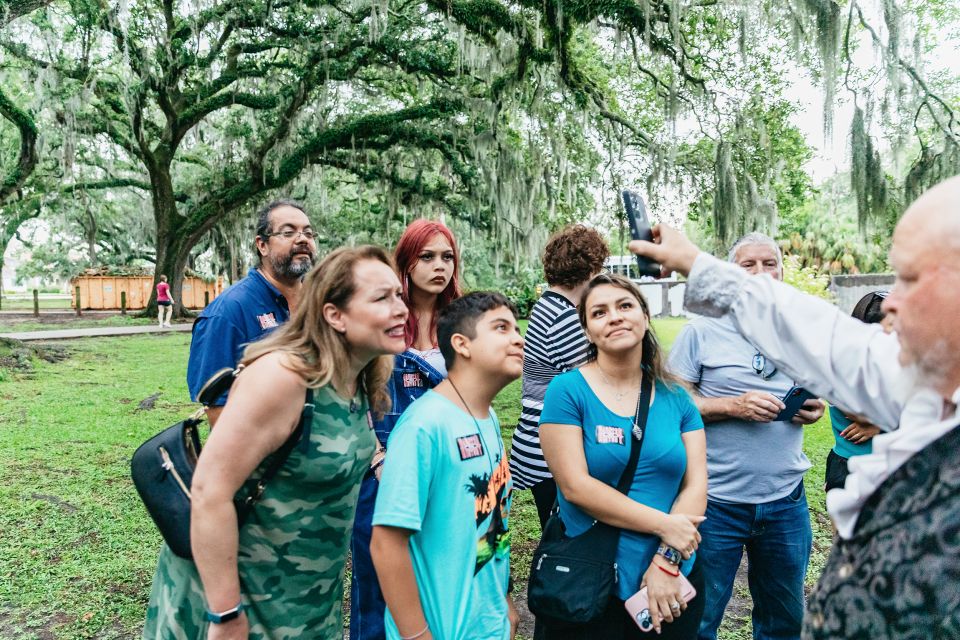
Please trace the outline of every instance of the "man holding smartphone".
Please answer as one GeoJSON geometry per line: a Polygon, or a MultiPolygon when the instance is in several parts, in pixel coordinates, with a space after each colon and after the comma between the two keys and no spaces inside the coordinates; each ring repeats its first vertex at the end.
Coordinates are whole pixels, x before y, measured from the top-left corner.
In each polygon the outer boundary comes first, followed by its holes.
{"type": "MultiPolygon", "coordinates": [[[[700,640],[715,640],[745,548],[747,552],[749,584],[754,608],[752,617],[755,638],[799,638],[804,608],[803,586],[812,542],[812,533],[802,477],[811,464],[803,452],[803,425],[814,423],[824,414],[824,404],[818,399],[807,400],[790,421],[777,419],[786,406],[782,400],[794,385],[793,380],[778,369],[738,331],[729,318],[702,318],[694,319],[682,328],[670,352],[669,367],[678,377],[690,383],[696,403],[706,426],[708,478],[708,502],[705,521],[700,525],[702,559],[705,576],[705,610],[699,633],[700,640]]],[[[738,240],[731,250],[728,259],[752,275],[768,275],[776,280],[783,280],[782,254],[774,241],[763,234],[751,233],[738,240]]]]}
{"type": "Polygon", "coordinates": [[[893,332],[887,335],[879,325],[864,325],[827,302],[770,279],[746,277],[741,271],[702,252],[679,232],[662,225],[654,228],[654,242],[631,242],[631,250],[660,262],[665,268],[688,276],[684,305],[691,311],[713,317],[731,316],[736,326],[806,387],[889,432],[874,437],[872,453],[852,457],[846,484],[827,493],[827,507],[839,535],[815,590],[809,596],[802,637],[806,640],[856,640],[960,637],[960,547],[956,542],[960,524],[960,337],[957,327],[960,298],[960,176],[952,177],[927,190],[911,204],[896,226],[889,256],[897,280],[881,306],[892,318],[893,332]]]}

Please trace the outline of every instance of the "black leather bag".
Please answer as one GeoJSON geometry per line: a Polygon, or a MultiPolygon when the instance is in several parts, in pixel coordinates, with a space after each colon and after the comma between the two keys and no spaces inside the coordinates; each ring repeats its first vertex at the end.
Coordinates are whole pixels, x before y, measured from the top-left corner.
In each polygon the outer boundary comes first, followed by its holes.
{"type": "MultiPolygon", "coordinates": [[[[551,628],[590,623],[602,615],[616,586],[617,580],[616,552],[621,530],[598,521],[587,531],[574,537],[567,537],[556,506],[545,525],[541,540],[534,553],[528,583],[528,607],[539,620],[551,628]]],[[[640,437],[638,442],[628,435],[631,447],[629,460],[619,480],[617,489],[626,495],[633,479],[643,442],[652,386],[649,375],[645,374],[634,422],[640,437]]]]}
{"type": "MultiPolygon", "coordinates": [[[[148,512],[171,550],[180,557],[192,559],[190,536],[191,488],[193,475],[201,449],[199,427],[203,420],[203,409],[190,417],[164,430],[138,447],[131,460],[131,473],[134,484],[148,512]]],[[[309,426],[313,413],[313,390],[308,388],[299,424],[275,455],[260,478],[250,478],[234,500],[237,511],[238,525],[242,525],[252,508],[262,495],[270,479],[278,472],[309,426]]],[[[232,383],[240,370],[223,369],[215,374],[204,386],[198,395],[199,401],[205,405],[219,397],[232,383]]]]}

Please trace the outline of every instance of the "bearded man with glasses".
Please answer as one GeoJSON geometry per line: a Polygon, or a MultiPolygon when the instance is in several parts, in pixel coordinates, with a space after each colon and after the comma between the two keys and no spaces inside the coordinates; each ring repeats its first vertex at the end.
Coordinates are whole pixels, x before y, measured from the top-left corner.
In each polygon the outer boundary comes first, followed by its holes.
{"type": "MultiPolygon", "coordinates": [[[[803,452],[803,426],[817,421],[825,411],[821,400],[808,400],[790,421],[775,420],[785,407],[782,399],[795,383],[740,333],[730,318],[696,318],[683,327],[674,344],[669,359],[670,370],[692,386],[694,400],[704,421],[707,447],[708,501],[705,520],[700,527],[702,538],[699,554],[705,575],[705,610],[699,633],[700,640],[715,640],[745,548],[748,556],[748,577],[753,606],[753,638],[799,638],[804,608],[803,586],[812,544],[812,529],[802,480],[811,464],[803,452]]],[[[752,232],[735,243],[728,260],[752,275],[783,280],[782,254],[775,241],[764,235],[752,232]]]]}
{"type": "MultiPolygon", "coordinates": [[[[246,345],[259,339],[287,320],[300,300],[303,276],[311,270],[316,259],[314,232],[302,205],[292,200],[276,200],[259,210],[254,247],[259,257],[259,264],[248,272],[247,276],[230,286],[203,311],[194,324],[187,373],[188,388],[194,401],[205,382],[217,371],[225,367],[235,367],[246,345]]],[[[214,425],[228,397],[226,392],[207,409],[208,420],[214,425]]]]}

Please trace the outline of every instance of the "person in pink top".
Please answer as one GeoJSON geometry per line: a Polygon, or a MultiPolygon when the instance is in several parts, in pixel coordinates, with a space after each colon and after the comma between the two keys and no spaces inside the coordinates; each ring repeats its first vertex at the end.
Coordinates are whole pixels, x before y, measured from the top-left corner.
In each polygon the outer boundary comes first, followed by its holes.
{"type": "Polygon", "coordinates": [[[166,275],[160,275],[160,281],[157,285],[158,318],[160,328],[167,327],[171,327],[170,321],[172,314],[174,301],[170,294],[170,285],[168,284],[166,275]],[[166,321],[164,321],[164,315],[166,312],[166,321]]]}

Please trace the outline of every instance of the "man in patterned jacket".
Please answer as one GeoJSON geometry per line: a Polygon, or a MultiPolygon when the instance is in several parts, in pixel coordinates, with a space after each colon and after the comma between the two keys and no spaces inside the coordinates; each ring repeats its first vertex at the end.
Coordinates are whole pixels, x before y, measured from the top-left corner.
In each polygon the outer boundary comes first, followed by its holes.
{"type": "Polygon", "coordinates": [[[929,189],[907,211],[896,227],[889,258],[898,278],[883,308],[893,319],[895,334],[887,335],[876,325],[865,326],[829,304],[766,277],[746,277],[734,267],[705,254],[675,230],[660,226],[655,231],[658,243],[631,242],[631,250],[663,263],[665,269],[690,274],[684,302],[690,310],[710,316],[729,315],[740,331],[803,386],[889,430],[899,425],[898,430],[875,437],[873,453],[851,460],[846,486],[828,493],[827,504],[841,537],[808,604],[803,633],[804,638],[960,638],[960,453],[960,416],[957,411],[960,393],[960,175],[929,189]]]}

